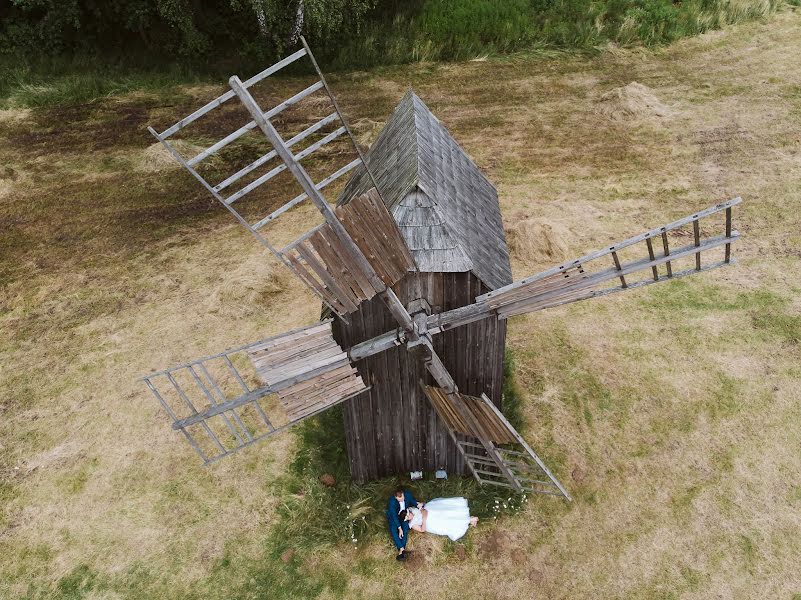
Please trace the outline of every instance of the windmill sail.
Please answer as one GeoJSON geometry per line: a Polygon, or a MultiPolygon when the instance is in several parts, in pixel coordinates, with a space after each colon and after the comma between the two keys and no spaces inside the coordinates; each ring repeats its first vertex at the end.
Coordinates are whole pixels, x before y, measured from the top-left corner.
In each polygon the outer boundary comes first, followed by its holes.
{"type": "Polygon", "coordinates": [[[739,232],[732,229],[732,209],[742,201],[737,197],[615,244],[522,279],[477,297],[475,304],[428,316],[425,323],[426,332],[436,334],[476,321],[495,316],[502,319],[517,315],[659,283],[734,264],[730,246],[740,238],[739,232]],[[671,250],[670,237],[690,242],[671,250]],[[724,218],[717,222],[714,217],[722,214],[724,218]],[[716,229],[723,232],[712,236],[716,229]]]}
{"type": "Polygon", "coordinates": [[[173,429],[180,431],[205,463],[210,463],[261,440],[276,434],[301,421],[363,392],[367,388],[345,352],[332,338],[330,320],[275,336],[145,376],[144,381],[173,422],[173,429]]]}
{"type": "Polygon", "coordinates": [[[369,174],[364,158],[306,42],[303,48],[243,82],[236,75],[230,79],[231,89],[160,133],[149,126],[149,131],[163,144],[176,161],[190,173],[242,224],[274,255],[337,314],[343,317],[356,310],[360,303],[384,291],[415,267],[414,261],[377,191],[334,212],[323,195],[323,190],[360,165],[369,174]],[[252,116],[251,120],[190,158],[182,156],[169,138],[196,123],[199,119],[217,116],[224,104],[236,96],[252,116]],[[271,144],[271,149],[215,184],[206,179],[200,166],[254,129],[261,129],[271,144]],[[318,77],[315,82],[266,110],[260,107],[250,92],[251,88],[304,57],[309,59],[318,77]],[[303,191],[266,214],[248,218],[239,208],[247,196],[285,171],[291,172],[303,191]],[[280,248],[268,239],[267,228],[306,200],[310,200],[325,218],[325,223],[306,231],[296,239],[280,248]],[[286,140],[276,130],[271,120],[280,118],[291,106],[325,93],[330,113],[286,140]],[[349,139],[353,160],[335,167],[315,182],[301,163],[339,140],[349,139]]]}
{"type": "Polygon", "coordinates": [[[740,203],[741,198],[736,198],[641,234],[538,274],[526,278],[478,297],[476,303],[495,311],[502,318],[648,285],[731,264],[730,246],[739,238],[739,233],[731,229],[732,207],[740,203]],[[688,243],[677,248],[670,249],[669,235],[691,226],[692,233],[687,232],[688,243]],[[723,233],[716,236],[709,235],[714,226],[710,217],[721,212],[725,212],[725,221],[722,225],[723,233]],[[719,260],[702,264],[702,253],[708,253],[716,248],[721,248],[723,253],[719,260]],[[694,263],[689,269],[677,270],[675,265],[688,258],[694,263]],[[632,282],[631,277],[644,272],[648,274],[647,278],[632,282]],[[622,256],[623,250],[634,253],[635,257],[626,261],[622,256]],[[664,267],[664,274],[659,274],[659,267],[664,267]],[[701,226],[703,220],[705,227],[703,236],[701,226]]]}

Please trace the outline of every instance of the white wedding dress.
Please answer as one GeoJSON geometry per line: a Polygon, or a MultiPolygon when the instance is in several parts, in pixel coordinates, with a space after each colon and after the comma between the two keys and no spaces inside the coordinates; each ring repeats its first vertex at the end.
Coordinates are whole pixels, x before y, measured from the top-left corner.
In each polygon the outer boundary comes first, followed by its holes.
{"type": "MultiPolygon", "coordinates": [[[[470,517],[468,503],[464,497],[454,497],[452,498],[438,498],[425,503],[423,508],[427,510],[426,533],[448,536],[451,540],[455,541],[464,536],[468,529],[470,522],[470,517]]],[[[422,512],[416,508],[409,508],[413,515],[410,526],[422,526],[422,512]]]]}

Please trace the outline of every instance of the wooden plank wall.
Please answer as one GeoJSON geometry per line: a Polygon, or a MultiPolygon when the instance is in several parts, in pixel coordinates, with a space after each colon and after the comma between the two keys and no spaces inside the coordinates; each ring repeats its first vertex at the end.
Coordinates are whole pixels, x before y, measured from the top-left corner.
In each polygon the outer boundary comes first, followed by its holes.
{"type": "MultiPolygon", "coordinates": [[[[461,456],[417,383],[421,377],[428,384],[435,383],[427,374],[420,358],[401,346],[359,362],[357,366],[366,384],[374,386],[369,390],[345,402],[345,424],[352,476],[358,482],[410,471],[444,468],[450,473],[466,473],[461,456]]],[[[507,322],[488,319],[434,337],[434,346],[462,392],[474,396],[484,393],[500,408],[502,383],[502,368],[507,322]]],[[[436,313],[470,304],[475,297],[489,291],[472,273],[423,273],[409,275],[393,287],[404,305],[418,297],[425,297],[436,313]]],[[[378,297],[362,304],[361,310],[350,315],[351,323],[346,325],[336,318],[332,327],[334,338],[345,348],[395,328],[396,323],[378,297]]]]}

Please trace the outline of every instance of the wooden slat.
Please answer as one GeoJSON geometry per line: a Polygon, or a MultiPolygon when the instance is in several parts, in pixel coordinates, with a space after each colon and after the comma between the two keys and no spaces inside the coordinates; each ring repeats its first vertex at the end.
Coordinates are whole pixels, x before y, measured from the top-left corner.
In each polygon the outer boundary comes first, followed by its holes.
{"type": "MultiPolygon", "coordinates": [[[[385,283],[391,285],[404,274],[396,265],[397,261],[394,250],[385,233],[394,223],[392,217],[382,219],[382,215],[376,211],[371,210],[372,206],[365,195],[354,199],[350,210],[354,212],[357,218],[355,222],[356,228],[361,235],[367,250],[373,257],[377,264],[382,267],[385,283]]],[[[344,212],[349,209],[343,208],[344,212]]]]}
{"type": "Polygon", "coordinates": [[[330,242],[337,236],[327,227],[323,227],[309,238],[307,244],[311,245],[324,262],[326,267],[346,294],[348,294],[355,307],[363,301],[370,298],[376,293],[363,277],[357,277],[357,267],[342,254],[346,251],[339,245],[335,246],[330,242]]]}
{"type": "Polygon", "coordinates": [[[363,271],[358,263],[346,247],[339,235],[329,227],[321,229],[320,233],[325,242],[330,246],[342,265],[346,267],[351,274],[356,288],[361,290],[361,298],[368,299],[373,297],[377,291],[370,283],[367,274],[363,271]]]}
{"type": "MultiPolygon", "coordinates": [[[[732,225],[732,207],[727,207],[725,211],[725,233],[726,237],[731,237],[732,225]]],[[[731,243],[725,245],[725,253],[724,262],[729,264],[731,253],[731,243]]]]}
{"type": "Polygon", "coordinates": [[[347,312],[351,312],[356,311],[359,299],[349,291],[344,290],[328,271],[324,265],[314,257],[310,249],[306,247],[305,243],[296,245],[295,250],[304,260],[309,267],[313,270],[326,286],[337,298],[340,304],[344,305],[347,312]]]}
{"type": "Polygon", "coordinates": [[[375,189],[371,189],[368,193],[362,196],[360,202],[373,221],[379,225],[375,231],[382,245],[386,248],[388,260],[398,272],[398,277],[402,277],[409,271],[413,270],[415,265],[413,257],[400,232],[394,219],[390,214],[375,189]]]}
{"type": "MultiPolygon", "coordinates": [[[[463,394],[458,394],[473,417],[490,436],[491,440],[496,443],[514,443],[516,439],[503,423],[497,418],[493,412],[487,409],[481,399],[463,394]]],[[[449,427],[457,432],[477,438],[481,435],[479,431],[474,430],[462,417],[452,404],[444,390],[434,386],[425,386],[425,391],[441,416],[449,427]]]]}
{"type": "Polygon", "coordinates": [[[289,253],[284,255],[287,259],[297,275],[308,285],[314,289],[319,294],[334,308],[342,314],[349,312],[345,306],[325,285],[316,280],[302,264],[295,255],[289,253]]]}
{"type": "Polygon", "coordinates": [[[336,211],[344,217],[340,219],[359,248],[368,259],[384,282],[392,281],[393,274],[391,262],[386,259],[387,249],[382,247],[376,235],[377,225],[367,220],[367,216],[359,212],[359,202],[348,208],[338,207],[336,211]]]}
{"type": "MultiPolygon", "coordinates": [[[[611,256],[612,254],[614,265],[618,272],[622,270],[620,262],[616,251],[612,251],[611,256]]],[[[621,282],[622,287],[625,288],[628,286],[623,275],[620,275],[619,278],[621,282]]]]}

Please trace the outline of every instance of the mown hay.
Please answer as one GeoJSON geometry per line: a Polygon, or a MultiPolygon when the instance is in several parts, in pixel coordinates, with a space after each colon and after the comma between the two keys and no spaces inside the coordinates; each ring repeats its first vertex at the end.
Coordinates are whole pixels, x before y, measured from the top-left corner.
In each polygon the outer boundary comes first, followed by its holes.
{"type": "MultiPolygon", "coordinates": [[[[180,166],[160,142],[156,142],[143,150],[136,165],[139,170],[147,172],[154,172],[178,169],[180,166]]],[[[174,140],[170,142],[179,154],[185,157],[191,157],[199,153],[203,148],[192,143],[181,140],[174,140]]]]}
{"type": "Polygon", "coordinates": [[[566,227],[537,218],[525,218],[517,221],[505,227],[507,238],[511,252],[518,259],[527,263],[544,261],[549,262],[560,261],[567,258],[568,248],[566,241],[570,234],[566,227]]]}
{"type": "Polygon", "coordinates": [[[625,86],[613,89],[601,95],[598,107],[599,113],[615,121],[624,121],[653,118],[664,118],[670,116],[671,112],[652,92],[649,88],[635,81],[625,86]]]}

